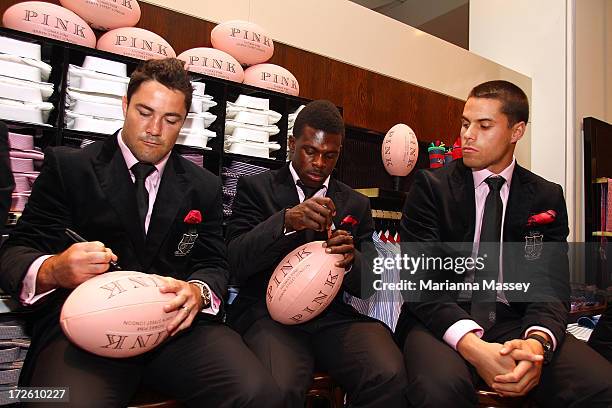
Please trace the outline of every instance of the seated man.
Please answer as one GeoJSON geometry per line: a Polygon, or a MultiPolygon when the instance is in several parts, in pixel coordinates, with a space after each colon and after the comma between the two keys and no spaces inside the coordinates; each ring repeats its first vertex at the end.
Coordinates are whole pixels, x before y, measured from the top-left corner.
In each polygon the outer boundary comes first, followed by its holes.
{"type": "Polygon", "coordinates": [[[451,288],[435,299],[422,292],[422,301],[405,302],[396,332],[403,348],[409,384],[408,391],[411,405],[416,407],[471,406],[476,405],[475,384],[483,381],[496,392],[509,398],[531,394],[539,406],[563,407],[568,406],[612,407],[612,365],[584,344],[565,334],[568,311],[567,212],[561,187],[543,179],[518,165],[513,155],[516,144],[524,134],[528,121],[529,109],[527,97],[519,87],[506,81],[490,81],[477,86],[471,91],[463,111],[461,134],[463,157],[444,168],[418,172],[405,203],[401,225],[403,249],[407,251],[423,242],[434,243],[459,243],[473,256],[486,257],[481,250],[488,247],[496,257],[464,276],[452,270],[440,272],[441,280],[451,288]],[[510,290],[471,286],[471,294],[458,284],[456,290],[451,283],[484,283],[481,270],[498,282],[519,283],[513,278],[523,276],[523,281],[534,285],[531,301],[510,290]],[[500,262],[500,242],[505,243],[502,249],[500,262]],[[487,301],[488,291],[493,296],[487,301]]]}
{"type": "Polygon", "coordinates": [[[147,60],[132,75],[123,101],[124,127],[114,135],[79,150],[63,147],[48,150],[41,173],[34,186],[28,205],[0,255],[0,286],[34,311],[32,343],[20,380],[22,386],[69,387],[70,405],[88,407],[124,407],[143,383],[192,407],[275,406],[276,387],[274,381],[237,334],[220,322],[228,275],[225,246],[222,235],[221,185],[218,177],[182,158],[172,150],[191,103],[192,87],[182,62],[177,59],[147,60]],[[125,270],[134,270],[162,276],[166,284],[159,289],[165,293],[175,293],[176,297],[164,306],[166,312],[179,311],[166,327],[171,337],[157,349],[134,358],[114,359],[93,355],[72,344],[59,327],[59,313],[65,299],[77,285],[108,271],[110,261],[116,261],[125,270]],[[68,227],[90,241],[72,244],[65,232],[68,227]],[[191,228],[198,233],[192,245],[180,245],[191,228]],[[200,212],[201,219],[188,225],[184,220],[187,214],[200,212]]]}
{"type": "Polygon", "coordinates": [[[240,292],[228,315],[228,321],[242,334],[247,344],[270,371],[280,388],[284,407],[303,407],[305,394],[311,382],[315,366],[328,372],[347,392],[351,407],[401,407],[405,405],[405,376],[400,353],[393,341],[389,329],[381,323],[362,315],[343,301],[345,291],[359,296],[362,276],[371,273],[371,258],[364,253],[366,242],[372,245],[373,223],[368,199],[330,176],[339,157],[344,135],[344,126],[338,110],[331,102],[319,100],[310,103],[298,114],[294,126],[294,135],[288,139],[292,160],[281,169],[239,179],[232,213],[226,233],[231,271],[241,286],[240,292]],[[343,260],[336,265],[347,269],[341,290],[325,311],[310,321],[293,326],[286,326],[271,319],[266,306],[266,288],[273,271],[283,257],[298,246],[316,240],[324,240],[328,253],[343,254],[343,260]],[[340,229],[343,220],[350,215],[358,222],[351,232],[340,229]],[[337,228],[328,240],[327,231],[331,225],[337,228]]]}

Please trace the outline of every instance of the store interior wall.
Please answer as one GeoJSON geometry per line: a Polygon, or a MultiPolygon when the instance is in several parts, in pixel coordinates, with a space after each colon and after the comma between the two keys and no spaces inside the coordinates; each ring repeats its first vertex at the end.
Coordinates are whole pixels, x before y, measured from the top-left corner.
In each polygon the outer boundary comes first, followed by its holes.
{"type": "MultiPolygon", "coordinates": [[[[296,47],[451,96],[464,99],[475,84],[491,79],[504,78],[516,83],[531,95],[531,78],[428,34],[347,0],[316,0],[287,2],[282,0],[237,0],[229,2],[214,0],[147,0],[146,2],[215,22],[237,19],[252,21],[265,28],[275,40],[296,47]]],[[[530,154],[528,146],[517,153],[523,163],[529,168],[530,154]]]]}
{"type": "Polygon", "coordinates": [[[567,40],[574,27],[568,27],[568,17],[573,17],[573,11],[567,12],[574,0],[516,0],[509,2],[505,0],[470,0],[470,50],[494,61],[531,77],[532,83],[530,127],[532,134],[531,141],[520,141],[519,145],[530,144],[531,158],[530,169],[545,178],[563,186],[567,200],[570,228],[570,239],[574,239],[577,221],[575,201],[574,184],[579,181],[567,176],[566,169],[573,168],[574,150],[572,145],[568,146],[567,139],[574,141],[573,126],[573,114],[568,116],[568,112],[573,110],[573,100],[567,96],[568,90],[573,91],[572,66],[572,42],[567,40]],[[572,162],[568,167],[568,158],[572,162]]]}

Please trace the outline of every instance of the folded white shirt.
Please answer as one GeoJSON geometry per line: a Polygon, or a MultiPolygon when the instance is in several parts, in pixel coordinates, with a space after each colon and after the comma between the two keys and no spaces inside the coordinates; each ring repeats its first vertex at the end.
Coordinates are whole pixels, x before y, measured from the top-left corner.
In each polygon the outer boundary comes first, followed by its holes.
{"type": "Polygon", "coordinates": [[[25,87],[32,87],[40,89],[41,96],[43,101],[46,101],[53,94],[54,86],[52,83],[44,82],[29,81],[10,77],[6,76],[0,75],[0,83],[13,85],[25,87]]]}
{"type": "Polygon", "coordinates": [[[127,77],[127,68],[126,64],[119,62],[106,59],[98,57],[90,56],[85,56],[82,68],[87,70],[116,76],[121,77],[127,77]]]}
{"type": "Polygon", "coordinates": [[[15,101],[7,99],[0,98],[0,119],[20,121],[41,124],[45,124],[52,109],[54,108],[52,104],[47,102],[42,102],[36,103],[15,101]]]}
{"type": "Polygon", "coordinates": [[[254,97],[246,95],[240,94],[236,100],[235,105],[254,109],[263,110],[269,110],[269,99],[263,98],[254,97]]]}
{"type": "Polygon", "coordinates": [[[274,125],[282,118],[281,114],[275,111],[271,110],[261,110],[240,106],[228,101],[226,108],[226,118],[235,120],[240,121],[235,117],[241,112],[253,113],[258,115],[262,115],[266,117],[266,121],[265,125],[274,125]]]}
{"type": "Polygon", "coordinates": [[[100,133],[109,135],[114,133],[123,126],[123,120],[115,120],[106,118],[84,115],[67,110],[65,113],[66,115],[65,122],[68,129],[83,131],[100,133]]]}
{"type": "Polygon", "coordinates": [[[262,158],[270,158],[270,152],[281,149],[279,143],[263,143],[251,142],[240,140],[234,140],[229,134],[226,138],[224,145],[224,150],[227,152],[262,158]]]}
{"type": "Polygon", "coordinates": [[[233,140],[251,141],[263,143],[268,143],[271,136],[270,134],[264,131],[238,127],[233,130],[231,136],[233,140]]]}
{"type": "Polygon", "coordinates": [[[36,81],[47,81],[50,75],[52,70],[52,66],[42,61],[29,58],[25,58],[17,55],[7,54],[0,53],[0,60],[24,65],[35,68],[40,71],[40,78],[36,81]]]}
{"type": "Polygon", "coordinates": [[[80,67],[70,64],[68,71],[68,78],[67,83],[68,87],[84,92],[122,96],[126,94],[129,81],[129,77],[121,77],[97,72],[84,69],[80,67]]]}
{"type": "Polygon", "coordinates": [[[96,117],[111,119],[124,120],[121,98],[117,97],[101,96],[93,94],[89,94],[69,89],[67,92],[66,103],[66,107],[70,110],[75,113],[96,117]]]}
{"type": "Polygon", "coordinates": [[[0,60],[0,75],[31,81],[38,82],[42,82],[42,77],[40,68],[35,67],[1,59],[0,60]]]}
{"type": "Polygon", "coordinates": [[[40,88],[35,86],[26,86],[15,84],[0,82],[0,98],[8,99],[17,101],[38,103],[43,102],[42,94],[40,88]]]}
{"type": "Polygon", "coordinates": [[[277,126],[273,125],[267,126],[262,126],[252,125],[235,121],[230,119],[231,120],[226,120],[225,127],[225,134],[232,134],[235,128],[243,128],[247,129],[263,131],[269,133],[270,135],[274,135],[278,134],[280,130],[277,126]]]}
{"type": "Polygon", "coordinates": [[[203,112],[201,113],[188,113],[187,117],[183,125],[183,129],[203,129],[207,128],[216,120],[217,116],[212,114],[208,112],[203,112]]]}
{"type": "Polygon", "coordinates": [[[2,53],[15,55],[35,60],[41,60],[41,47],[39,44],[25,41],[18,40],[11,38],[0,36],[0,52],[2,53]]]}
{"type": "Polygon", "coordinates": [[[213,101],[211,96],[208,95],[200,96],[194,94],[192,97],[192,103],[189,111],[195,113],[200,113],[208,111],[211,108],[217,105],[217,102],[213,101]]]}

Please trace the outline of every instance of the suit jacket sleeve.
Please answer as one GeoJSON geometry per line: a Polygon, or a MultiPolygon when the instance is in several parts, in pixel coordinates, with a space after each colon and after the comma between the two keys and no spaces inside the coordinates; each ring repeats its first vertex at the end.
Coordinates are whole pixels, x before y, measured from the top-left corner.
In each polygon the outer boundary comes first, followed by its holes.
{"type": "Polygon", "coordinates": [[[191,265],[189,275],[186,280],[199,280],[204,282],[209,285],[210,289],[221,299],[225,299],[227,292],[227,284],[229,277],[225,243],[223,237],[222,224],[223,220],[222,203],[222,190],[220,181],[217,177],[217,182],[214,188],[215,194],[208,204],[204,209],[202,222],[198,227],[198,236],[191,253],[191,265]]]}
{"type": "Polygon", "coordinates": [[[266,193],[257,187],[249,177],[243,177],[238,180],[237,193],[233,204],[232,215],[229,221],[226,233],[226,240],[228,245],[229,261],[230,267],[239,283],[243,284],[252,276],[260,274],[269,274],[276,266],[280,258],[296,246],[298,234],[285,235],[283,231],[284,227],[284,208],[268,216],[263,211],[263,205],[261,201],[266,193]]]}
{"type": "Polygon", "coordinates": [[[567,211],[562,189],[560,185],[554,185],[553,190],[545,189],[544,197],[553,197],[554,208],[545,208],[555,210],[557,214],[556,220],[546,226],[543,232],[544,238],[544,245],[540,259],[533,263],[532,268],[528,268],[528,275],[534,277],[532,283],[536,298],[533,302],[527,302],[522,322],[523,333],[530,327],[539,326],[548,328],[554,334],[558,345],[562,343],[565,336],[569,306],[569,270],[567,237],[569,233],[567,211]]]}
{"type": "MultiPolygon", "coordinates": [[[[428,173],[420,170],[415,176],[415,181],[407,196],[400,224],[400,230],[403,250],[407,249],[408,255],[418,257],[422,252],[418,245],[410,245],[409,242],[416,243],[422,242],[431,243],[440,242],[440,215],[437,209],[436,194],[428,177],[428,173]]],[[[446,292],[441,293],[423,293],[419,299],[412,299],[407,302],[407,306],[411,313],[428,328],[440,339],[451,325],[462,319],[471,319],[470,315],[458,305],[446,292]]],[[[415,275],[417,279],[428,279],[443,281],[444,277],[435,272],[427,275],[419,274],[415,275]]],[[[441,256],[445,254],[436,252],[425,254],[429,256],[441,256]]],[[[427,251],[431,252],[431,247],[427,246],[427,251]]]]}
{"type": "Polygon", "coordinates": [[[0,234],[4,229],[4,225],[6,222],[11,203],[11,194],[15,186],[13,176],[10,165],[8,139],[8,132],[4,123],[0,122],[0,234]]]}

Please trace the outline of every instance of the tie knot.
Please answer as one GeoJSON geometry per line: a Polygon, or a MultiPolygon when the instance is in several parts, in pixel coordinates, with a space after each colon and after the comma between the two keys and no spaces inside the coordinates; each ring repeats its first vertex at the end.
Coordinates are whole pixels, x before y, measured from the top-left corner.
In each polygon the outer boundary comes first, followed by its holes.
{"type": "Polygon", "coordinates": [[[324,185],[322,185],[318,187],[309,187],[304,184],[300,179],[296,183],[298,187],[302,190],[305,196],[305,200],[310,198],[316,194],[323,186],[324,185]]]}
{"type": "Polygon", "coordinates": [[[134,165],[131,168],[132,173],[133,173],[136,180],[144,180],[150,174],[155,170],[155,166],[149,163],[139,162],[134,165]]]}
{"type": "Polygon", "coordinates": [[[492,176],[485,179],[485,183],[488,185],[491,190],[499,192],[501,188],[506,181],[503,177],[499,176],[492,176]]]}

